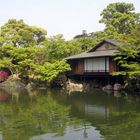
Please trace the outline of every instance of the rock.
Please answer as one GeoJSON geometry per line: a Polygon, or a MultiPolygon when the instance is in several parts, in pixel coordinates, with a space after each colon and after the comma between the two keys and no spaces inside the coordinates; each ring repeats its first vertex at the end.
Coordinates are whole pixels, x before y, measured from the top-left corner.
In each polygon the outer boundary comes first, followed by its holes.
{"type": "Polygon", "coordinates": [[[109,84],[107,85],[101,89],[105,90],[113,90],[113,86],[109,84]]]}
{"type": "Polygon", "coordinates": [[[83,84],[74,83],[69,80],[68,80],[66,84],[66,88],[70,93],[75,91],[80,92],[81,92],[85,89],[84,88],[83,84]]]}
{"type": "Polygon", "coordinates": [[[32,82],[31,82],[27,84],[26,87],[28,89],[30,89],[35,88],[35,84],[32,82]]]}
{"type": "Polygon", "coordinates": [[[14,79],[16,80],[12,79],[9,79],[1,83],[0,84],[1,87],[8,87],[21,88],[25,88],[25,84],[20,81],[19,79],[14,79]]]}
{"type": "Polygon", "coordinates": [[[121,84],[117,83],[115,84],[114,85],[114,90],[117,91],[121,90],[122,88],[121,84]]]}
{"type": "Polygon", "coordinates": [[[29,93],[34,91],[36,87],[36,85],[32,82],[31,82],[27,84],[26,87],[26,88],[29,93]]]}

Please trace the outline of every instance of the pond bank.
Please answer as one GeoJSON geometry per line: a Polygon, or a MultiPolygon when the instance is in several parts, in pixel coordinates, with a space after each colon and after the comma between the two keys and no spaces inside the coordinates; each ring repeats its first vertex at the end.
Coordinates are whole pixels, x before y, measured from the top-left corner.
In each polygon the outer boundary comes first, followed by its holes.
{"type": "Polygon", "coordinates": [[[140,90],[135,88],[133,88],[133,86],[124,85],[118,84],[120,83],[116,83],[113,85],[109,84],[105,85],[101,85],[97,83],[93,82],[89,81],[91,82],[84,82],[80,83],[80,82],[73,81],[69,79],[64,83],[63,84],[61,83],[57,85],[59,86],[54,86],[48,85],[50,86],[43,84],[37,84],[34,82],[30,82],[25,84],[25,83],[18,78],[15,78],[11,77],[9,78],[5,81],[1,83],[0,82],[0,87],[7,88],[14,87],[12,88],[23,89],[31,90],[38,89],[43,89],[54,88],[58,88],[58,87],[63,90],[65,90],[69,93],[74,92],[84,92],[92,90],[96,88],[102,89],[104,91],[123,91],[121,90],[126,91],[132,93],[140,93],[140,90]]]}

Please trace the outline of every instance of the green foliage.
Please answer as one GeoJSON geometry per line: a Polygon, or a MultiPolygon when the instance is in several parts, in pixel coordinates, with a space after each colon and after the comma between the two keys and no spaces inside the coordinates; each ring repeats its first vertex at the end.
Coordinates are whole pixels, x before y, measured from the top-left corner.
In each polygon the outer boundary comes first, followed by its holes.
{"type": "Polygon", "coordinates": [[[1,27],[0,34],[0,69],[7,68],[13,74],[17,74],[21,78],[26,77],[31,80],[38,80],[50,82],[54,80],[60,75],[70,70],[70,66],[63,60],[65,57],[87,51],[104,39],[109,38],[121,40],[128,44],[125,46],[120,46],[119,50],[123,55],[115,58],[119,61],[119,65],[120,65],[128,70],[124,71],[114,74],[120,74],[132,76],[136,76],[139,75],[139,48],[140,44],[139,40],[140,36],[139,32],[140,14],[134,12],[134,8],[133,4],[127,3],[122,3],[118,2],[110,4],[103,10],[101,14],[102,18],[100,22],[105,24],[106,26],[105,30],[91,33],[89,35],[78,37],[80,38],[75,38],[69,41],[66,41],[63,36],[64,35],[59,34],[46,39],[47,32],[43,29],[25,24],[23,20],[10,19],[5,25],[1,27]],[[133,61],[128,61],[128,59],[133,59],[133,61]]]}
{"type": "Polygon", "coordinates": [[[42,44],[46,46],[48,57],[49,61],[61,60],[62,59],[68,56],[73,55],[79,52],[81,52],[80,48],[78,47],[80,46],[74,46],[76,45],[71,42],[67,41],[64,41],[66,40],[62,37],[64,36],[60,34],[57,35],[47,39],[46,40],[46,41],[42,44]]]}
{"type": "Polygon", "coordinates": [[[7,22],[3,27],[2,25],[0,32],[1,32],[0,39],[0,67],[1,69],[5,68],[9,69],[10,72],[11,70],[11,74],[15,74],[22,79],[25,77],[30,80],[39,80],[51,82],[53,80],[60,74],[64,73],[69,70],[70,70],[70,66],[64,61],[61,61],[62,59],[63,58],[71,54],[71,48],[67,47],[68,43],[64,40],[62,35],[58,35],[53,37],[54,38],[46,39],[45,34],[46,36],[46,31],[40,28],[30,26],[24,23],[22,19],[18,21],[13,19],[7,22]],[[60,61],[56,61],[56,60],[60,60],[60,61]]]}
{"type": "Polygon", "coordinates": [[[40,45],[41,42],[45,40],[45,36],[47,32],[44,30],[43,29],[25,24],[23,20],[10,19],[5,25],[1,27],[0,36],[0,41],[1,45],[10,44],[11,44],[16,47],[28,47],[36,45],[40,45]]]}
{"type": "Polygon", "coordinates": [[[61,74],[65,72],[70,70],[70,65],[66,63],[67,62],[63,60],[61,61],[57,61],[53,63],[48,63],[50,62],[45,63],[42,67],[41,65],[37,67],[35,67],[35,70],[36,78],[43,81],[46,80],[50,82],[52,81],[61,74]]]}
{"type": "Polygon", "coordinates": [[[74,44],[72,45],[76,47],[74,48],[79,48],[79,51],[84,52],[90,50],[92,47],[93,49],[93,47],[95,44],[95,42],[93,38],[91,37],[79,37],[81,38],[76,38],[68,42],[71,44],[74,44]]]}
{"type": "MultiPolygon", "coordinates": [[[[70,108],[67,106],[61,105],[56,101],[49,96],[45,96],[37,97],[35,101],[36,102],[29,103],[28,97],[24,96],[25,94],[19,94],[22,95],[22,100],[23,102],[18,103],[14,103],[14,99],[16,99],[16,95],[18,96],[19,92],[17,91],[13,91],[12,89],[12,95],[13,99],[12,103],[9,104],[5,103],[0,104],[0,116],[2,121],[0,123],[0,129],[5,140],[18,140],[22,138],[22,140],[26,140],[36,135],[39,135],[44,133],[57,133],[57,135],[61,135],[63,134],[66,127],[66,121],[67,123],[70,121],[68,117],[65,117],[68,115],[70,108]]],[[[33,91],[32,93],[28,93],[30,94],[34,94],[33,91]]]]}
{"type": "Polygon", "coordinates": [[[29,78],[31,76],[37,79],[44,81],[46,80],[50,82],[55,78],[61,73],[63,73],[69,70],[70,70],[70,66],[64,61],[58,61],[51,63],[50,63],[47,61],[46,48],[35,47],[25,48],[17,48],[13,47],[13,49],[5,51],[8,55],[8,57],[4,57],[0,62],[0,67],[3,68],[8,66],[8,68],[12,69],[12,73],[16,73],[17,74],[21,77],[23,77],[25,76],[29,78]]]}
{"type": "Polygon", "coordinates": [[[100,21],[100,23],[104,23],[106,26],[106,30],[111,30],[112,32],[116,32],[120,34],[127,34],[131,33],[132,30],[136,28],[137,24],[139,24],[140,22],[140,13],[135,13],[134,10],[135,10],[134,5],[130,3],[118,2],[117,3],[113,3],[108,5],[102,12],[101,14],[102,18],[100,21]]]}
{"type": "Polygon", "coordinates": [[[65,41],[65,38],[64,40],[63,35],[59,34],[57,35],[52,37],[45,40],[42,44],[42,45],[46,46],[48,56],[48,60],[51,61],[51,62],[56,60],[60,60],[67,57],[71,55],[77,54],[82,52],[87,51],[92,48],[95,44],[95,41],[90,37],[86,37],[76,38],[69,41],[65,41]]]}
{"type": "Polygon", "coordinates": [[[140,56],[139,58],[140,50],[140,40],[139,36],[140,36],[139,30],[134,30],[132,33],[125,37],[126,41],[125,39],[125,44],[121,46],[118,46],[119,52],[116,57],[115,60],[118,61],[118,64],[125,69],[125,72],[123,71],[115,73],[113,74],[117,75],[115,74],[119,75],[117,74],[123,75],[127,75],[128,77],[135,78],[139,78],[140,74],[140,56]]]}
{"type": "Polygon", "coordinates": [[[117,54],[115,60],[118,61],[118,66],[119,64],[122,68],[122,71],[116,72],[115,71],[114,75],[124,75],[130,78],[138,78],[140,75],[140,60],[139,56],[140,52],[140,32],[139,34],[140,25],[139,27],[140,21],[140,13],[135,13],[134,10],[135,10],[134,5],[130,3],[118,2],[117,3],[113,3],[108,5],[102,12],[101,14],[102,18],[99,23],[103,23],[107,26],[101,36],[100,34],[98,35],[99,39],[102,35],[102,38],[111,38],[123,41],[125,43],[121,46],[118,46],[119,52],[119,54],[117,54]]]}

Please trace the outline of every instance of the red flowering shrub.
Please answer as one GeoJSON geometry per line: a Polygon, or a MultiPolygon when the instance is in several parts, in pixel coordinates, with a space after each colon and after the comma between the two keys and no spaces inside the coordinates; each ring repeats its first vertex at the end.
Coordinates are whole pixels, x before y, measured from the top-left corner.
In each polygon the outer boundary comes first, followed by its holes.
{"type": "Polygon", "coordinates": [[[9,75],[7,72],[1,70],[0,73],[0,82],[4,81],[8,79],[9,75]]]}

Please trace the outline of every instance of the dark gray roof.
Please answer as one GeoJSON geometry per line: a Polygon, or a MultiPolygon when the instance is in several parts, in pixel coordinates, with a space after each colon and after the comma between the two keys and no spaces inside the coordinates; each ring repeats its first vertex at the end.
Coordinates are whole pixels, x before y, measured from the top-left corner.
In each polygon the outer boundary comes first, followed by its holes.
{"type": "Polygon", "coordinates": [[[109,50],[99,51],[95,51],[96,49],[106,42],[107,42],[115,46],[119,46],[123,44],[123,42],[112,39],[106,39],[102,41],[89,51],[87,52],[81,53],[76,55],[70,56],[64,59],[67,59],[65,60],[74,59],[88,58],[95,57],[100,57],[107,56],[111,56],[118,52],[118,50],[117,49],[109,50]]]}
{"type": "Polygon", "coordinates": [[[64,59],[67,59],[65,60],[73,59],[77,59],[86,58],[97,57],[110,56],[111,56],[118,52],[117,50],[107,50],[105,51],[100,51],[90,52],[86,52],[71,56],[70,56],[64,59]]]}
{"type": "Polygon", "coordinates": [[[100,43],[95,46],[90,50],[87,52],[93,52],[94,51],[99,47],[106,42],[111,44],[115,46],[119,46],[123,44],[123,42],[117,40],[111,39],[104,39],[104,40],[100,42],[100,43]]]}
{"type": "Polygon", "coordinates": [[[122,42],[117,40],[111,39],[105,39],[104,41],[108,42],[116,46],[122,45],[124,43],[122,42]]]}

